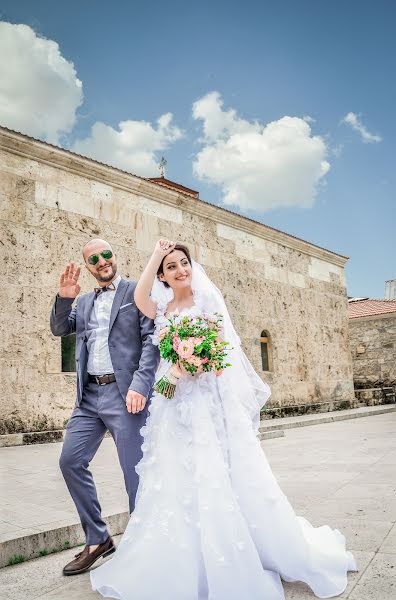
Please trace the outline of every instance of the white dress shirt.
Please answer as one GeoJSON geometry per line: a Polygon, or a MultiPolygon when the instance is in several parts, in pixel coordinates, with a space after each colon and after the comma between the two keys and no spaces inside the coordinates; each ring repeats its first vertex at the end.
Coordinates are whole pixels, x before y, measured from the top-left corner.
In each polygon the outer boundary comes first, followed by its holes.
{"type": "Polygon", "coordinates": [[[101,375],[114,373],[114,369],[111,360],[108,344],[109,327],[111,311],[117,288],[121,280],[121,276],[119,276],[112,282],[116,289],[100,293],[95,299],[91,313],[89,318],[87,336],[88,361],[87,368],[88,373],[92,375],[101,375]]]}

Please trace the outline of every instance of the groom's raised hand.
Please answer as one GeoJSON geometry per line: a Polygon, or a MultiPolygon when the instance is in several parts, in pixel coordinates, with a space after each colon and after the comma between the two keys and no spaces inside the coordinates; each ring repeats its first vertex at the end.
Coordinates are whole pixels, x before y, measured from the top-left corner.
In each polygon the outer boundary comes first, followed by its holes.
{"type": "Polygon", "coordinates": [[[66,267],[64,272],[61,274],[59,284],[59,297],[64,298],[76,298],[79,293],[80,293],[81,289],[80,285],[78,284],[78,280],[80,275],[81,269],[79,266],[76,269],[74,262],[70,262],[66,267]]]}

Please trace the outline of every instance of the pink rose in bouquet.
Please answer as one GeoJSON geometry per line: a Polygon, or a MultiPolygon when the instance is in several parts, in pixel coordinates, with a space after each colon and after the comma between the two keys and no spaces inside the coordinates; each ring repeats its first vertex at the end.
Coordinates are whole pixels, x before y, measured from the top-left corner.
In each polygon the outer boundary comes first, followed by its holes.
{"type": "Polygon", "coordinates": [[[187,360],[187,362],[191,365],[193,365],[199,368],[200,367],[202,363],[200,358],[198,356],[192,355],[187,360]]]}
{"type": "Polygon", "coordinates": [[[192,356],[192,355],[194,351],[194,343],[192,339],[187,339],[181,341],[178,346],[177,351],[178,354],[181,359],[187,359],[192,356]]]}

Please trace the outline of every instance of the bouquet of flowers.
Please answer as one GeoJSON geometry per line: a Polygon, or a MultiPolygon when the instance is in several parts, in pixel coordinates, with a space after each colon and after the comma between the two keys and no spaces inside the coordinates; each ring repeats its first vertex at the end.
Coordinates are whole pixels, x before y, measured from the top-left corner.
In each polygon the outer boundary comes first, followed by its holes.
{"type": "Polygon", "coordinates": [[[173,398],[177,383],[183,372],[195,375],[204,372],[214,371],[218,377],[225,368],[231,366],[226,360],[229,343],[221,338],[223,316],[217,313],[212,315],[206,314],[191,315],[182,317],[176,313],[170,316],[166,322],[166,326],[161,328],[158,333],[160,356],[173,364],[166,373],[154,386],[154,390],[169,398],[173,398]]]}

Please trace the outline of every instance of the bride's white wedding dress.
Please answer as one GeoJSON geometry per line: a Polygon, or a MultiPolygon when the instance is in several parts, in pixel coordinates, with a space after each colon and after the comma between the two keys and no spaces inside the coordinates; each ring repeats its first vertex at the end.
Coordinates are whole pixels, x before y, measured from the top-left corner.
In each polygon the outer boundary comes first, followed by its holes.
{"type": "MultiPolygon", "coordinates": [[[[281,580],[306,582],[320,599],[340,595],[347,586],[347,570],[356,570],[354,558],[345,548],[345,537],[338,531],[326,526],[315,528],[305,519],[296,515],[274,477],[253,427],[251,411],[242,392],[247,382],[240,378],[231,385],[225,372],[218,378],[212,373],[182,377],[177,385],[175,397],[171,401],[156,392],[152,398],[149,417],[143,430],[143,457],[137,468],[140,478],[136,508],[113,558],[91,572],[92,587],[106,597],[128,600],[282,600],[284,596],[281,580]]],[[[163,325],[165,305],[157,310],[156,327],[163,325]]],[[[166,371],[168,363],[161,361],[158,378],[166,371]]],[[[194,307],[182,313],[194,314],[194,307]]]]}

